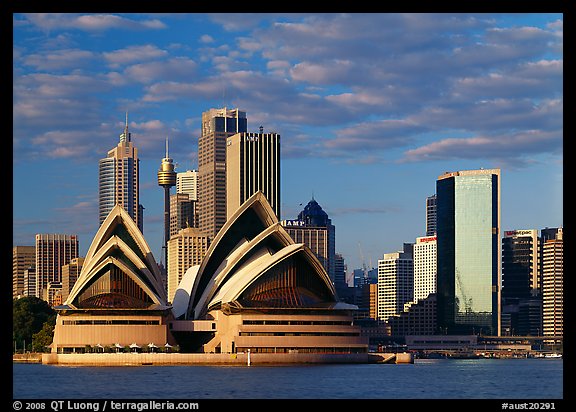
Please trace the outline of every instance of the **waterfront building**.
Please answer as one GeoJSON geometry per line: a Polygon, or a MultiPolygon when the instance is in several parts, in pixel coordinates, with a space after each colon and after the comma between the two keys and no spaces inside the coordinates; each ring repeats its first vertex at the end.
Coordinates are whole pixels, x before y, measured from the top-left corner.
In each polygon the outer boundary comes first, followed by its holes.
{"type": "Polygon", "coordinates": [[[198,201],[198,194],[197,196],[198,189],[198,170],[187,170],[183,172],[178,172],[176,175],[176,193],[188,194],[191,201],[198,201]]]}
{"type": "Polygon", "coordinates": [[[35,249],[36,253],[35,260],[36,286],[34,296],[46,300],[48,286],[50,282],[62,282],[62,267],[78,257],[79,243],[77,235],[63,234],[35,234],[35,249]]]}
{"type": "Polygon", "coordinates": [[[231,217],[242,204],[257,191],[261,191],[267,199],[279,220],[281,211],[280,190],[280,135],[276,133],[259,133],[241,132],[227,138],[226,153],[226,197],[227,218],[231,217]]]}
{"type": "Polygon", "coordinates": [[[118,203],[100,226],[89,248],[79,277],[65,302],[61,305],[54,308],[57,312],[57,317],[51,349],[52,353],[66,353],[84,351],[87,347],[94,348],[114,347],[123,348],[133,343],[141,347],[151,344],[157,345],[176,344],[172,338],[167,327],[167,321],[171,315],[171,307],[166,304],[166,293],[162,283],[160,271],[151,251],[142,234],[131,217],[118,203]]]}
{"type": "Polygon", "coordinates": [[[501,332],[506,335],[537,335],[542,331],[541,310],[541,281],[539,259],[540,252],[538,231],[534,229],[516,230],[505,231],[502,240],[502,314],[508,314],[509,322],[501,332]]]}
{"type": "Polygon", "coordinates": [[[62,270],[62,281],[61,296],[62,302],[66,301],[72,288],[76,282],[81,272],[82,267],[85,259],[83,257],[79,257],[71,260],[69,264],[63,265],[62,270]]]}
{"type": "Polygon", "coordinates": [[[542,257],[542,273],[543,327],[543,336],[563,336],[563,253],[563,228],[558,228],[555,238],[545,240],[543,244],[542,257]]]}
{"type": "Polygon", "coordinates": [[[517,230],[505,231],[502,240],[502,301],[517,301],[540,295],[540,283],[538,257],[539,255],[539,246],[538,231],[534,229],[527,230],[517,230]]]}
{"type": "Polygon", "coordinates": [[[420,299],[416,302],[410,302],[406,304],[404,310],[395,316],[388,317],[388,321],[392,336],[400,338],[409,335],[432,335],[436,333],[436,293],[431,293],[426,298],[420,299]]]}
{"type": "Polygon", "coordinates": [[[435,194],[426,198],[426,236],[435,236],[437,229],[437,195],[435,194]]]}
{"type": "Polygon", "coordinates": [[[417,302],[428,297],[432,293],[436,293],[437,269],[437,239],[435,235],[432,236],[417,237],[413,249],[414,273],[414,289],[413,302],[417,302]]]}
{"type": "Polygon", "coordinates": [[[246,113],[237,109],[220,108],[207,111],[202,114],[202,128],[198,143],[198,200],[199,228],[203,232],[214,238],[227,219],[226,198],[226,145],[228,136],[247,131],[247,122],[246,113]]]}
{"type": "Polygon", "coordinates": [[[226,223],[212,242],[200,264],[187,269],[175,293],[172,306],[168,304],[159,269],[147,244],[135,223],[123,208],[117,205],[99,228],[88,251],[79,277],[66,301],[54,309],[58,312],[51,351],[55,354],[102,350],[123,350],[134,347],[178,345],[181,352],[245,353],[250,350],[254,353],[344,353],[367,354],[368,342],[360,333],[360,328],[353,323],[353,312],[358,307],[337,301],[334,288],[326,272],[314,254],[304,244],[296,244],[281,226],[262,192],[256,192],[226,223]]]}
{"type": "Polygon", "coordinates": [[[36,252],[34,246],[13,246],[13,278],[12,282],[13,288],[13,298],[17,298],[26,295],[25,291],[24,272],[29,268],[35,266],[36,252]]]}
{"type": "Polygon", "coordinates": [[[414,276],[413,247],[413,243],[404,243],[403,251],[384,254],[382,259],[378,259],[378,320],[387,322],[390,317],[399,315],[404,309],[404,305],[408,302],[412,301],[414,294],[414,276]]]}
{"type": "MultiPolygon", "coordinates": [[[[187,227],[180,230],[168,240],[168,276],[167,278],[168,302],[172,302],[177,288],[180,283],[185,272],[192,266],[200,265],[209,247],[209,237],[196,228],[187,227]]],[[[189,196],[186,194],[180,194],[184,196],[189,196]]]]}
{"type": "Polygon", "coordinates": [[[337,301],[334,287],[321,263],[306,245],[294,241],[278,221],[275,213],[262,192],[258,191],[231,216],[213,240],[201,265],[192,267],[186,272],[174,297],[173,308],[175,320],[171,322],[170,329],[183,348],[190,351],[225,353],[251,352],[256,353],[367,353],[368,341],[360,335],[360,328],[354,325],[352,312],[358,307],[337,301]]]}
{"type": "Polygon", "coordinates": [[[501,178],[500,169],[478,169],[443,173],[437,180],[437,276],[438,332],[444,334],[500,334],[501,252],[501,178]]]}
{"type": "Polygon", "coordinates": [[[131,134],[128,129],[128,116],[126,113],[126,121],[124,130],[116,147],[108,151],[107,157],[99,160],[99,222],[101,225],[116,204],[121,205],[136,223],[140,231],[143,232],[143,208],[139,203],[139,165],[138,150],[133,144],[131,140],[131,134]]]}
{"type": "Polygon", "coordinates": [[[335,227],[327,214],[313,197],[298,215],[297,219],[293,220],[282,220],[282,225],[295,242],[305,244],[316,256],[322,264],[327,272],[333,284],[335,283],[335,227]]]}

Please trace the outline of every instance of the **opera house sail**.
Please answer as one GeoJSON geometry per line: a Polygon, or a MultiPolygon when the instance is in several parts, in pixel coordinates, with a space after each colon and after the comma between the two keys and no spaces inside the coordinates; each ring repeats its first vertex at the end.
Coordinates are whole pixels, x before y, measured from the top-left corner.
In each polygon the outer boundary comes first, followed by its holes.
{"type": "Polygon", "coordinates": [[[54,307],[58,312],[51,352],[64,353],[83,351],[87,348],[122,348],[131,345],[142,347],[149,345],[159,346],[176,343],[168,333],[167,322],[172,317],[171,307],[166,304],[166,293],[162,284],[158,267],[144,238],[134,221],[118,203],[110,212],[98,230],[87,253],[80,275],[63,306],[54,307]]]}
{"type": "Polygon", "coordinates": [[[189,268],[181,279],[170,307],[161,279],[159,269],[141,233],[134,222],[121,206],[116,206],[100,227],[89,249],[79,278],[63,305],[55,308],[58,313],[51,353],[83,352],[89,348],[102,348],[173,344],[182,353],[266,353],[367,354],[368,338],[361,335],[359,326],[353,324],[353,312],[358,306],[338,302],[333,284],[321,263],[306,245],[295,242],[281,225],[263,193],[257,191],[230,217],[214,238],[200,264],[189,268]]]}
{"type": "Polygon", "coordinates": [[[278,221],[274,212],[262,192],[255,192],[228,220],[213,240],[201,265],[192,267],[186,272],[174,297],[173,312],[176,320],[170,322],[171,331],[182,347],[190,351],[222,353],[232,353],[250,350],[254,353],[263,352],[334,353],[338,352],[355,353],[368,351],[367,339],[360,336],[360,328],[354,325],[352,313],[358,307],[337,301],[334,287],[322,265],[309,248],[302,244],[295,243],[278,221]]]}

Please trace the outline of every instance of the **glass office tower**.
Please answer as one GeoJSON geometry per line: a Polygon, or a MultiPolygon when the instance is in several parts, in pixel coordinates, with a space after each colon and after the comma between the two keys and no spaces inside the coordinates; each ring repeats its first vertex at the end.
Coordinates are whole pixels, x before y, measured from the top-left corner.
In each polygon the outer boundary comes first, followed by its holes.
{"type": "Polygon", "coordinates": [[[438,275],[437,274],[438,334],[471,334],[500,335],[500,294],[501,272],[500,211],[500,189],[501,181],[499,169],[480,169],[445,173],[437,179],[437,243],[438,275]]]}

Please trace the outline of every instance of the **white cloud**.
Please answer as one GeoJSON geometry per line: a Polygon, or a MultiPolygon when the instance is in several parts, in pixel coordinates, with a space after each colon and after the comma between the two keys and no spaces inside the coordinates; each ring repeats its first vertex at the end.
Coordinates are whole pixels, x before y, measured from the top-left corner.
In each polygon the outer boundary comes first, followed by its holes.
{"type": "Polygon", "coordinates": [[[168,56],[168,52],[159,48],[155,45],[147,44],[148,45],[132,46],[110,52],[104,52],[103,55],[106,61],[114,67],[120,65],[160,58],[168,56]]]}

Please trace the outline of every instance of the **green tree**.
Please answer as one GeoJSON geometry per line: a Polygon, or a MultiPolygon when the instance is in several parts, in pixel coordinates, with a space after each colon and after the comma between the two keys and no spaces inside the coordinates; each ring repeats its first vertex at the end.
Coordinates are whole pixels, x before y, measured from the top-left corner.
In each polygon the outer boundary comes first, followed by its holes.
{"type": "Polygon", "coordinates": [[[32,337],[43,329],[45,323],[54,326],[56,319],[56,313],[47,302],[36,297],[25,297],[13,300],[13,340],[16,348],[21,348],[25,343],[27,349],[32,348],[32,337]]]}
{"type": "Polygon", "coordinates": [[[34,334],[32,340],[33,340],[32,351],[37,352],[48,352],[48,346],[52,343],[55,325],[49,320],[43,324],[42,329],[38,332],[34,334]]]}

